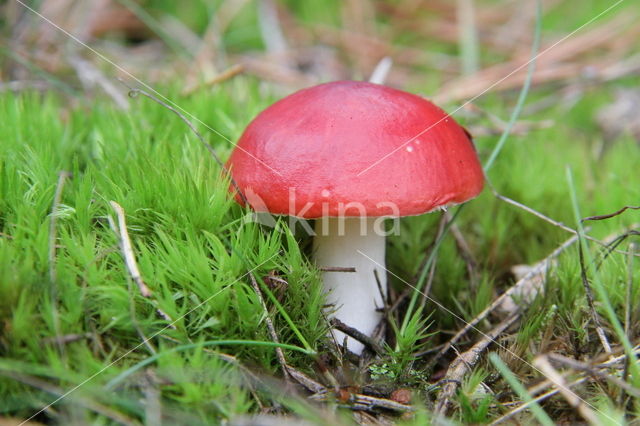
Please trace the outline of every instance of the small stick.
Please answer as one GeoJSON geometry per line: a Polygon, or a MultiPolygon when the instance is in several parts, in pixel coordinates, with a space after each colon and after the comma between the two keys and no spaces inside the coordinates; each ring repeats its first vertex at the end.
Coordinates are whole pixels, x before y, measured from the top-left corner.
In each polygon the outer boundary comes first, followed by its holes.
{"type": "MultiPolygon", "coordinates": [[[[373,273],[374,277],[380,297],[383,303],[382,308],[378,308],[378,311],[382,311],[383,315],[376,326],[371,336],[372,341],[377,342],[382,342],[385,338],[387,326],[387,321],[389,321],[389,311],[390,307],[389,302],[389,292],[385,293],[382,287],[377,269],[373,269],[373,273]]],[[[360,359],[360,365],[365,365],[372,359],[375,353],[366,351],[360,359]]]]}
{"type": "Polygon", "coordinates": [[[53,342],[57,344],[65,344],[70,343],[81,340],[91,338],[93,334],[89,333],[85,333],[83,334],[69,334],[57,337],[47,337],[42,339],[42,344],[48,344],[53,342]]]}
{"type": "Polygon", "coordinates": [[[147,369],[140,384],[142,393],[144,396],[144,412],[145,426],[160,426],[162,423],[162,415],[163,413],[161,401],[161,392],[158,387],[158,379],[153,373],[153,369],[147,369]]]}
{"type": "MultiPolygon", "coordinates": [[[[501,195],[495,188],[488,179],[486,181],[494,196],[498,199],[525,211],[543,220],[572,234],[577,235],[578,231],[541,213],[523,204],[508,197],[501,195]]],[[[608,248],[608,243],[602,241],[585,234],[584,238],[597,244],[608,248]]],[[[617,251],[622,254],[627,254],[625,251],[617,251]]],[[[640,253],[634,255],[640,257],[640,253]]],[[[583,220],[590,219],[588,218],[584,218],[583,220]]]]}
{"type": "MultiPolygon", "coordinates": [[[[491,425],[496,425],[502,423],[507,420],[511,418],[515,415],[528,408],[535,403],[537,403],[549,398],[549,397],[553,396],[559,392],[559,388],[554,388],[538,396],[527,402],[522,403],[507,413],[492,422],[491,425]]],[[[587,381],[587,377],[582,377],[566,385],[567,389],[577,385],[587,381]]]]}
{"type": "MultiPolygon", "coordinates": [[[[521,411],[528,408],[532,404],[548,398],[558,393],[560,389],[554,388],[545,393],[540,395],[533,400],[522,404],[518,406],[493,422],[492,424],[498,424],[512,417],[521,411]]],[[[612,368],[617,363],[621,361],[627,361],[626,353],[615,357],[610,355],[602,362],[591,367],[594,369],[599,369],[612,368]]],[[[585,376],[575,380],[567,385],[569,388],[582,383],[589,379],[585,376]]],[[[634,353],[640,353],[640,345],[634,348],[634,353]]],[[[535,392],[531,391],[529,392],[532,394],[535,392]]],[[[549,382],[548,380],[544,382],[549,382]]]]}
{"type": "MultiPolygon", "coordinates": [[[[139,425],[139,422],[118,411],[115,410],[108,406],[94,400],[94,399],[84,396],[73,395],[70,402],[79,407],[82,407],[101,415],[121,425],[139,425]]],[[[0,376],[4,376],[44,392],[52,395],[57,398],[61,398],[68,395],[67,390],[34,376],[14,371],[0,370],[0,376]]],[[[28,419],[22,422],[22,424],[30,423],[28,419]]],[[[45,409],[51,407],[47,406],[45,409]]]]}
{"type": "Polygon", "coordinates": [[[500,200],[512,205],[525,211],[553,225],[573,234],[577,234],[576,230],[543,214],[523,204],[508,197],[501,195],[490,182],[487,181],[488,185],[493,193],[494,196],[500,200]]]}
{"type": "MultiPolygon", "coordinates": [[[[429,273],[422,295],[421,307],[424,308],[426,301],[429,296],[434,281],[438,255],[439,252],[437,250],[433,255],[433,259],[430,268],[429,273]]],[[[445,214],[442,215],[440,220],[436,236],[434,239],[434,244],[441,239],[445,230],[446,225],[451,222],[450,217],[445,214]]],[[[425,262],[429,260],[429,256],[425,256],[425,262]]],[[[421,265],[420,269],[421,271],[423,267],[421,265]]],[[[432,246],[432,250],[434,249],[432,246]]]]}
{"type": "Polygon", "coordinates": [[[378,63],[374,69],[369,79],[369,83],[380,84],[384,84],[393,64],[393,62],[391,58],[385,55],[378,63]]]}
{"type": "Polygon", "coordinates": [[[571,407],[577,410],[580,415],[591,424],[599,424],[598,418],[595,412],[585,404],[579,396],[568,387],[564,377],[556,371],[550,363],[548,357],[544,355],[538,357],[533,361],[533,365],[538,369],[550,380],[551,380],[559,391],[564,397],[571,407]]]}
{"type": "MultiPolygon", "coordinates": [[[[614,357],[610,354],[602,354],[607,356],[606,360],[599,364],[598,363],[598,368],[609,368],[622,361],[627,362],[629,361],[625,352],[623,350],[622,354],[614,357]]],[[[640,344],[634,347],[633,350],[634,354],[640,356],[640,344]]]]}
{"type": "Polygon", "coordinates": [[[591,376],[604,379],[619,387],[629,394],[637,398],[640,398],[640,390],[634,387],[628,383],[614,376],[605,373],[599,370],[597,366],[591,366],[573,359],[554,353],[547,354],[547,356],[550,361],[554,363],[563,365],[578,371],[582,371],[591,376]]]}
{"type": "MultiPolygon", "coordinates": [[[[259,286],[255,278],[252,273],[248,273],[253,288],[259,300],[265,315],[265,321],[269,332],[274,343],[280,343],[274,326],[272,321],[266,304],[263,297],[259,286]]],[[[276,355],[281,366],[281,367],[285,381],[289,382],[289,373],[287,369],[287,362],[281,347],[276,347],[275,349],[276,355]]]]}
{"type": "MultiPolygon", "coordinates": [[[[340,389],[340,385],[335,377],[329,370],[323,359],[319,356],[315,361],[315,363],[317,368],[324,377],[329,385],[333,388],[334,392],[338,393],[340,389]]],[[[352,354],[346,349],[345,347],[346,354],[352,354]]]]}
{"type": "Polygon", "coordinates": [[[289,50],[289,46],[286,40],[279,17],[276,3],[272,0],[258,0],[258,22],[261,36],[267,51],[272,54],[283,54],[289,50]]]}
{"type": "Polygon", "coordinates": [[[606,353],[611,353],[612,350],[600,321],[600,318],[595,307],[594,298],[586,271],[586,268],[584,262],[584,256],[582,243],[578,242],[579,259],[580,267],[580,275],[584,287],[592,318],[593,319],[597,334],[606,353]]]}
{"type": "MultiPolygon", "coordinates": [[[[342,355],[347,355],[347,358],[350,353],[346,348],[343,352],[343,347],[339,344],[334,334],[335,333],[329,333],[329,337],[330,337],[333,344],[337,351],[340,356],[336,358],[342,367],[342,359],[343,359],[342,355]]],[[[325,323],[330,324],[330,321],[324,309],[320,313],[325,323]]],[[[321,369],[323,368],[322,362],[317,361],[321,369]]],[[[324,305],[325,308],[332,305],[324,305]]]]}
{"type": "Polygon", "coordinates": [[[628,256],[636,257],[640,257],[640,253],[625,251],[617,249],[618,246],[628,238],[632,236],[640,236],[640,231],[636,231],[633,227],[637,227],[640,226],[636,223],[628,227],[626,231],[621,234],[614,237],[613,236],[609,236],[604,239],[606,245],[603,249],[604,254],[601,254],[601,259],[597,262],[596,266],[596,270],[599,269],[600,265],[611,253],[616,252],[628,256]]]}
{"type": "Polygon", "coordinates": [[[611,218],[619,215],[629,209],[638,210],[640,210],[640,206],[624,206],[624,207],[612,213],[603,215],[591,216],[581,219],[581,222],[588,221],[599,220],[603,220],[611,218]]]}
{"type": "Polygon", "coordinates": [[[118,224],[115,230],[119,234],[120,246],[125,263],[131,277],[138,287],[140,292],[143,297],[147,298],[151,297],[151,291],[145,283],[142,278],[136,262],[126,225],[125,213],[122,207],[115,201],[110,201],[111,206],[115,210],[118,220],[118,224]]]}
{"type": "Polygon", "coordinates": [[[309,391],[315,394],[328,391],[326,387],[320,383],[312,379],[308,376],[287,364],[286,369],[291,378],[292,378],[309,391]]]}
{"type": "Polygon", "coordinates": [[[236,64],[206,80],[200,84],[196,83],[188,86],[183,89],[181,93],[182,95],[187,96],[192,94],[200,89],[218,84],[232,78],[241,73],[244,72],[244,66],[241,64],[236,64]]]}
{"type": "MultiPolygon", "coordinates": [[[[632,321],[632,310],[636,310],[632,305],[633,275],[633,257],[636,247],[635,243],[631,243],[629,249],[630,254],[628,256],[627,273],[628,277],[627,282],[626,296],[625,311],[625,318],[624,331],[626,336],[630,339],[629,331],[632,321]]],[[[627,360],[624,365],[622,378],[626,381],[629,373],[630,360],[627,360]]],[[[620,401],[623,401],[624,395],[623,391],[620,396],[620,401]]]]}
{"type": "MultiPolygon", "coordinates": [[[[142,296],[149,299],[152,297],[152,293],[142,278],[133,251],[126,225],[125,213],[122,207],[116,201],[110,201],[110,204],[115,211],[118,219],[118,224],[116,224],[109,215],[108,217],[109,221],[114,231],[118,235],[121,251],[125,264],[130,276],[137,285],[142,296]]],[[[172,318],[156,305],[156,310],[161,317],[172,323],[172,318]]],[[[171,328],[175,328],[174,324],[170,324],[171,328]]]]}
{"type": "Polygon", "coordinates": [[[387,297],[388,296],[383,289],[381,283],[377,268],[373,270],[374,279],[376,283],[377,289],[382,301],[383,301],[383,305],[382,309],[384,313],[388,312],[389,307],[387,297]]]}
{"type": "MultiPolygon", "coordinates": [[[[372,411],[378,408],[381,408],[398,412],[411,412],[415,410],[412,406],[404,404],[388,399],[375,397],[373,396],[356,393],[348,393],[345,391],[339,391],[337,395],[349,408],[353,410],[372,411]]],[[[318,401],[326,401],[329,397],[328,393],[324,392],[311,395],[310,399],[318,401]]]]}
{"type": "Polygon", "coordinates": [[[446,382],[439,394],[435,406],[435,411],[436,415],[445,416],[450,403],[450,400],[454,395],[459,385],[462,381],[464,377],[479,360],[481,355],[491,343],[520,317],[520,313],[515,313],[505,319],[490,331],[484,335],[482,339],[465,352],[461,354],[451,363],[443,380],[446,382]]]}
{"type": "MultiPolygon", "coordinates": [[[[452,223],[450,229],[452,236],[453,236],[461,257],[465,261],[469,275],[471,287],[475,291],[478,286],[477,262],[470,248],[459,227],[454,223],[452,223]]],[[[444,214],[449,222],[453,219],[451,215],[447,210],[444,214]]]]}
{"type": "MultiPolygon", "coordinates": [[[[438,253],[435,253],[431,264],[429,267],[429,271],[424,291],[421,292],[421,296],[420,309],[423,309],[426,305],[433,283],[435,276],[437,261],[438,253]]],[[[441,237],[439,236],[436,238],[438,239],[441,237]]]]}
{"type": "Polygon", "coordinates": [[[133,88],[128,85],[122,80],[120,80],[129,90],[129,97],[135,97],[140,94],[150,99],[171,111],[179,117],[192,131],[208,151],[215,161],[229,178],[231,182],[245,206],[250,206],[247,199],[225,165],[218,156],[211,144],[209,144],[191,122],[179,111],[175,108],[142,89],[137,88],[133,88]]]}
{"type": "MultiPolygon", "coordinates": [[[[137,318],[133,293],[132,289],[131,280],[127,280],[127,289],[129,296],[129,312],[132,324],[141,340],[152,355],[156,355],[157,352],[140,326],[137,318]]],[[[135,282],[136,280],[134,275],[136,272],[132,272],[127,261],[127,254],[123,254],[128,251],[124,248],[123,238],[119,237],[121,248],[127,269],[135,282]]],[[[117,235],[120,234],[122,225],[119,227],[109,215],[108,220],[111,228],[117,235]]],[[[143,293],[142,288],[140,291],[144,297],[149,297],[151,293],[144,283],[140,278],[144,287],[148,292],[148,294],[143,293]]],[[[134,256],[133,261],[137,270],[137,264],[135,264],[135,258],[134,256]]],[[[132,257],[133,255],[131,248],[129,247],[132,257]]],[[[137,271],[138,275],[139,275],[139,271],[137,271]]]]}
{"type": "Polygon", "coordinates": [[[546,270],[553,259],[560,255],[561,253],[578,240],[578,236],[573,236],[562,244],[548,256],[544,259],[536,264],[529,272],[512,286],[473,319],[469,322],[449,340],[432,359],[426,367],[427,370],[433,367],[434,363],[440,358],[445,355],[448,350],[463,336],[472,329],[491,312],[503,303],[507,298],[520,289],[526,286],[528,282],[546,270]]]}
{"type": "Polygon", "coordinates": [[[358,330],[345,324],[337,318],[331,318],[330,323],[334,328],[359,341],[379,355],[384,355],[385,353],[384,349],[375,341],[370,337],[366,335],[358,330]]]}
{"type": "MultiPolygon", "coordinates": [[[[426,303],[426,301],[431,291],[435,277],[436,268],[438,256],[437,252],[434,256],[427,279],[423,293],[424,293],[424,297],[422,305],[423,307],[426,303]]],[[[441,235],[436,238],[439,239],[441,235]]]]}
{"type": "Polygon", "coordinates": [[[377,408],[381,408],[399,412],[411,412],[415,410],[412,406],[404,404],[388,399],[355,393],[350,395],[348,402],[354,405],[350,407],[354,410],[363,410],[370,411],[377,408]]]}
{"type": "Polygon", "coordinates": [[[357,272],[355,267],[320,267],[319,270],[323,272],[336,272],[353,273],[357,272]]]}
{"type": "Polygon", "coordinates": [[[204,82],[205,86],[210,86],[218,84],[234,77],[244,72],[244,66],[241,64],[235,64],[230,67],[226,69],[219,74],[204,82]]]}
{"type": "Polygon", "coordinates": [[[140,324],[137,318],[135,303],[135,298],[133,294],[131,280],[127,280],[127,284],[129,297],[129,312],[132,324],[139,336],[141,340],[148,349],[152,355],[156,355],[157,352],[150,340],[145,333],[140,324]]]}
{"type": "Polygon", "coordinates": [[[0,93],[7,91],[18,92],[24,90],[35,90],[44,91],[49,89],[50,85],[47,81],[31,80],[14,80],[16,81],[11,81],[0,83],[0,93]]]}
{"type": "Polygon", "coordinates": [[[389,308],[389,313],[391,314],[398,310],[398,309],[402,303],[411,293],[413,289],[409,288],[406,288],[406,289],[394,299],[389,308]]]}
{"type": "Polygon", "coordinates": [[[424,288],[421,292],[419,310],[424,308],[429,297],[435,276],[438,254],[439,253],[435,248],[442,237],[446,226],[450,222],[449,218],[444,213],[440,218],[436,235],[432,243],[427,247],[426,252],[436,250],[430,255],[425,255],[424,259],[418,269],[418,271],[423,271],[427,264],[431,260],[429,267],[428,275],[425,283],[424,288]]]}
{"type": "Polygon", "coordinates": [[[111,80],[106,77],[99,68],[95,66],[92,62],[85,60],[76,54],[68,56],[68,63],[74,68],[81,82],[85,88],[91,88],[97,85],[101,87],[104,91],[115,103],[117,107],[123,110],[128,110],[129,104],[127,99],[116,87],[111,80]]]}

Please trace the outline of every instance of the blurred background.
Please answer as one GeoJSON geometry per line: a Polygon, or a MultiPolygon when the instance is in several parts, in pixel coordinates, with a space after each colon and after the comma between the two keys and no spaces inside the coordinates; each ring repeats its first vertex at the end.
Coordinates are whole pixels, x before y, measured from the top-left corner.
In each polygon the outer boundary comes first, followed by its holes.
{"type": "MultiPolygon", "coordinates": [[[[278,0],[147,0],[7,0],[2,6],[2,52],[0,70],[1,90],[19,90],[26,87],[87,95],[100,90],[124,105],[113,77],[138,78],[148,84],[179,82],[183,95],[206,89],[239,74],[251,75],[285,93],[320,82],[341,79],[368,79],[378,63],[387,56],[394,62],[386,79],[388,85],[423,94],[440,103],[457,103],[477,97],[489,88],[492,94],[519,88],[525,80],[536,18],[536,1],[505,0],[336,0],[314,1],[278,0]]],[[[550,49],[537,60],[533,85],[550,85],[563,102],[573,102],[590,86],[638,74],[640,70],[640,45],[639,5],[632,1],[583,0],[579,1],[543,0],[541,52],[550,49]],[[590,22],[574,34],[570,33],[590,22]]],[[[638,103],[637,93],[633,96],[618,95],[629,110],[638,103]]],[[[556,95],[546,103],[556,104],[556,95]]],[[[535,108],[545,108],[542,101],[535,108]]]]}

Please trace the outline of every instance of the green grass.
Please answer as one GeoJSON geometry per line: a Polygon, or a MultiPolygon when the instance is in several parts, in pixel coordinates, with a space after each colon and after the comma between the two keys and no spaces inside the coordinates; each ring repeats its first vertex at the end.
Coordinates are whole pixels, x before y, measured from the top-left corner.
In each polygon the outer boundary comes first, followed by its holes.
{"type": "MultiPolygon", "coordinates": [[[[28,365],[50,365],[54,376],[71,369],[75,379],[61,383],[67,389],[140,344],[135,322],[145,336],[159,335],[150,342],[154,352],[168,350],[178,342],[239,339],[269,341],[261,308],[246,276],[250,272],[261,278],[273,270],[289,283],[281,303],[302,335],[315,346],[324,336],[326,328],[321,316],[322,301],[317,276],[292,239],[283,234],[263,232],[257,225],[240,221],[244,212],[227,196],[227,184],[201,144],[185,132],[184,124],[151,102],[135,102],[131,114],[113,111],[107,102],[95,104],[92,110],[74,111],[65,124],[57,115],[65,107],[53,96],[4,97],[0,178],[3,237],[0,241],[2,335],[0,342],[3,359],[18,360],[28,365]],[[108,203],[111,199],[121,204],[127,213],[128,228],[141,271],[161,309],[175,320],[174,329],[156,315],[154,305],[131,288],[115,237],[105,218],[114,214],[108,203]],[[64,189],[61,206],[57,211],[57,282],[50,282],[48,255],[52,197],[60,170],[73,172],[64,189]],[[92,333],[92,337],[66,345],[63,353],[42,340],[55,335],[54,314],[57,310],[61,335],[92,333]],[[55,284],[58,299],[52,302],[49,289],[55,284]]],[[[213,380],[225,380],[230,367],[218,368],[216,356],[206,356],[191,366],[191,359],[203,356],[203,347],[159,359],[159,369],[176,364],[176,368],[207,369],[213,380]]],[[[249,363],[271,371],[276,362],[273,349],[250,343],[232,346],[231,352],[249,363]]],[[[142,346],[90,382],[93,388],[105,383],[125,368],[153,354],[150,347],[142,346]]],[[[11,411],[33,406],[20,397],[33,390],[6,378],[1,381],[2,394],[16,397],[15,403],[2,408],[11,411]]],[[[245,411],[251,402],[225,407],[193,407],[197,415],[230,415],[245,411]]],[[[184,397],[196,384],[184,380],[174,385],[175,402],[190,405],[184,397]]],[[[303,344],[285,322],[278,322],[281,341],[299,346],[303,344]]],[[[212,116],[209,104],[192,102],[189,110],[200,117],[212,116]]],[[[214,96],[215,104],[222,105],[229,101],[227,91],[214,96]]],[[[193,398],[193,402],[211,397],[209,389],[193,398]]],[[[310,362],[309,355],[291,356],[294,360],[310,362]]],[[[219,130],[224,128],[215,117],[209,122],[219,130]]]]}
{"type": "MultiPolygon", "coordinates": [[[[425,367],[430,355],[417,359],[411,354],[443,343],[513,283],[510,266],[539,262],[571,234],[495,198],[488,189],[461,211],[456,220],[477,262],[478,287],[471,287],[466,264],[450,235],[444,238],[435,258],[435,276],[430,295],[445,309],[428,300],[421,311],[394,325],[401,332],[388,347],[388,355],[359,370],[333,358],[328,341],[319,273],[309,259],[309,240],[242,220],[248,213],[227,196],[229,184],[212,158],[179,118],[144,97],[132,100],[130,111],[117,110],[108,99],[81,100],[71,107],[68,94],[0,93],[0,406],[0,416],[26,419],[62,396],[66,396],[35,420],[63,423],[149,422],[156,392],[165,423],[194,424],[220,422],[273,406],[319,423],[349,422],[346,410],[331,415],[331,406],[318,406],[286,391],[263,311],[249,278],[278,277],[262,286],[285,355],[291,365],[321,382],[326,382],[315,361],[323,361],[342,385],[378,385],[412,388],[418,412],[405,422],[422,425],[432,419],[433,384],[425,367]],[[154,295],[142,298],[126,267],[108,218],[116,216],[109,202],[118,202],[126,212],[127,227],[142,276],[154,295]],[[51,212],[58,176],[63,170],[72,173],[62,189],[61,205],[51,212]],[[78,337],[58,346],[55,336],[78,337]],[[56,240],[50,241],[50,224],[54,215],[56,240]],[[170,315],[171,323],[157,315],[158,308],[170,315]],[[55,263],[49,261],[53,243],[56,247],[55,263]]],[[[508,137],[487,176],[499,192],[575,228],[577,217],[603,214],[640,203],[639,146],[628,134],[613,142],[602,159],[594,154],[603,137],[592,120],[598,109],[611,101],[613,88],[634,84],[625,80],[589,88],[576,106],[567,110],[562,104],[519,118],[532,121],[553,120],[554,126],[508,137]]],[[[587,362],[602,353],[581,282],[577,245],[562,253],[549,275],[545,293],[536,299],[510,336],[493,347],[502,361],[483,359],[466,378],[454,400],[452,422],[487,423],[510,410],[499,403],[528,398],[525,385],[542,376],[530,365],[537,354],[553,351],[587,362]]],[[[176,81],[157,90],[202,122],[197,126],[224,161],[247,123],[278,97],[254,77],[241,76],[206,91],[182,98],[176,81]]],[[[640,337],[640,260],[616,252],[603,258],[601,246],[589,244],[586,259],[602,324],[613,346],[622,346],[625,309],[631,309],[627,338],[632,346],[640,337]],[[591,259],[604,259],[597,270],[591,259]]],[[[402,219],[400,235],[390,237],[387,252],[392,284],[399,293],[415,281],[435,239],[440,213],[402,219]]],[[[632,398],[622,406],[619,387],[593,379],[576,391],[598,410],[603,421],[640,418],[640,400],[632,398]]],[[[224,38],[229,50],[260,47],[255,25],[255,11],[250,7],[224,38]]],[[[314,2],[289,2],[299,21],[339,26],[338,5],[320,7],[314,2]]],[[[555,397],[520,415],[521,422],[580,418],[561,398],[555,397]]],[[[581,10],[574,16],[560,6],[543,20],[543,35],[572,29],[594,15],[581,10]]],[[[602,238],[640,221],[637,209],[607,220],[587,223],[593,237],[602,238]]],[[[514,108],[517,93],[483,95],[475,104],[507,121],[514,108]]],[[[200,32],[207,26],[199,14],[188,10],[172,10],[171,2],[153,2],[149,10],[175,13],[200,32]]],[[[476,137],[476,146],[483,162],[490,158],[498,138],[476,137]]],[[[533,88],[524,105],[553,94],[553,88],[533,88]]],[[[490,125],[485,118],[460,118],[465,124],[490,125]]],[[[629,385],[640,387],[637,369],[630,368],[629,385]]],[[[605,9],[606,2],[589,1],[590,11],[605,9]]],[[[419,91],[435,83],[425,80],[424,86],[404,88],[419,91]]],[[[436,365],[436,373],[446,366],[447,358],[436,365]]],[[[491,325],[484,321],[477,327],[486,332],[491,325]]],[[[618,248],[626,251],[633,236],[618,248]]],[[[474,343],[480,336],[473,332],[468,338],[474,343]]]]}

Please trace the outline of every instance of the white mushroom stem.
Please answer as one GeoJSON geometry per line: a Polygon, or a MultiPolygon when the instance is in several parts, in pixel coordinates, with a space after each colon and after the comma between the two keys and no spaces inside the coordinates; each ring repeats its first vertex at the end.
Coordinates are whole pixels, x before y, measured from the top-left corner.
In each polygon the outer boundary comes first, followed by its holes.
{"type": "MultiPolygon", "coordinates": [[[[332,315],[347,325],[371,337],[383,314],[377,310],[383,306],[383,299],[374,274],[376,270],[381,288],[386,298],[387,286],[385,264],[385,244],[386,236],[382,224],[383,218],[354,218],[328,218],[318,219],[315,226],[314,253],[316,263],[320,268],[343,267],[355,267],[356,272],[323,272],[324,289],[327,293],[327,303],[331,304],[332,315]]],[[[347,349],[359,355],[365,347],[361,343],[339,331],[333,331],[336,340],[341,346],[347,336],[347,349]]]]}

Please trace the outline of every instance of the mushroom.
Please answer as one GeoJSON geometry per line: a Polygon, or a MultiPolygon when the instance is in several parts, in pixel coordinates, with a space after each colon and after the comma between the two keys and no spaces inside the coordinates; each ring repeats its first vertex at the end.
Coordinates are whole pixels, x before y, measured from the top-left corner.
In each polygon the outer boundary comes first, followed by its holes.
{"type": "MultiPolygon", "coordinates": [[[[448,114],[421,97],[381,85],[364,82],[338,81],[303,89],[284,98],[264,110],[247,126],[228,162],[232,176],[255,210],[316,220],[313,249],[316,264],[324,269],[323,281],[333,316],[370,337],[382,317],[381,310],[387,290],[385,263],[385,232],[384,218],[417,215],[464,202],[480,194],[484,181],[483,172],[470,136],[448,114]],[[327,270],[333,267],[355,267],[355,273],[343,273],[327,270]]],[[[340,344],[346,337],[348,350],[360,354],[363,344],[337,331],[333,332],[340,344]]]]}

